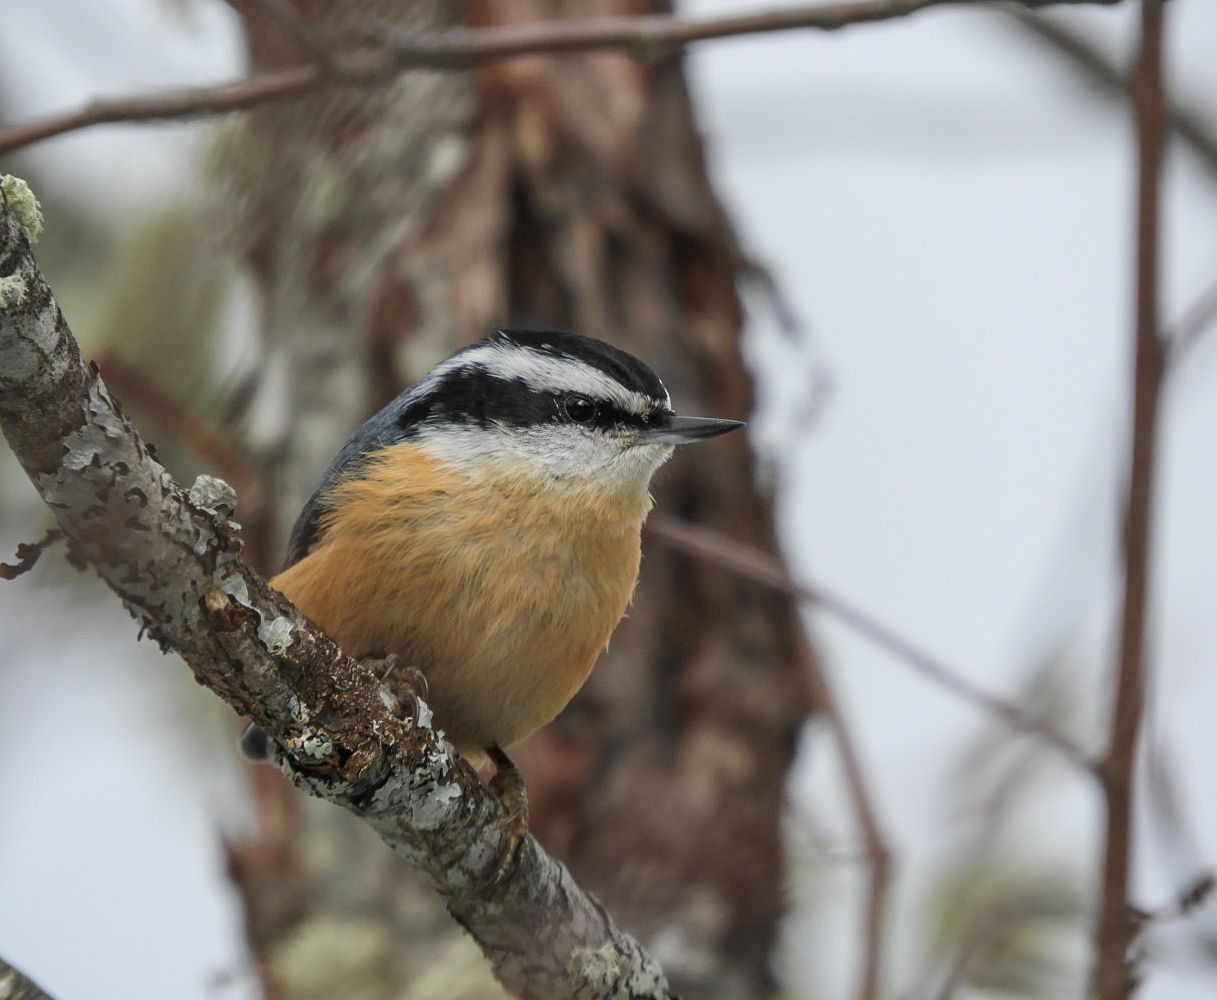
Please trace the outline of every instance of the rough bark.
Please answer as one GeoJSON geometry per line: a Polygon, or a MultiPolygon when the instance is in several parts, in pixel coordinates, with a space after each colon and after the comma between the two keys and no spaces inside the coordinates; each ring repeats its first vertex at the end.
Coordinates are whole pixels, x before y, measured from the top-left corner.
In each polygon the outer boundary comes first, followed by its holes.
{"type": "MultiPolygon", "coordinates": [[[[260,442],[288,523],[332,453],[356,424],[434,362],[498,325],[569,329],[613,341],[652,363],[683,412],[745,417],[752,389],[740,355],[741,310],[735,286],[744,262],[709,183],[678,56],[611,53],[512,59],[471,72],[409,72],[382,89],[340,88],[252,116],[241,142],[257,172],[239,178],[250,204],[249,256],[265,298],[266,397],[288,385],[280,428],[260,442]]],[[[586,689],[554,724],[515,753],[529,781],[533,828],[628,925],[662,951],[679,990],[701,997],[757,997],[772,992],[770,958],[785,891],[780,825],[786,776],[809,701],[800,668],[801,627],[789,601],[650,543],[635,603],[586,689]]],[[[291,833],[237,849],[233,859],[250,903],[251,936],[268,969],[283,969],[317,921],[374,932],[379,997],[395,995],[448,946],[427,935],[445,931],[401,885],[398,873],[357,847],[345,852],[329,817],[295,815],[277,827],[291,833]],[[314,836],[335,848],[326,866],[306,861],[314,836]],[[418,957],[391,942],[425,942],[418,957]]],[[[753,456],[741,435],[672,462],[656,485],[657,508],[774,551],[772,508],[753,478],[753,456]]],[[[381,21],[413,30],[455,24],[460,14],[476,26],[637,9],[625,3],[479,2],[457,5],[319,2],[296,4],[309,46],[334,45],[381,21]]],[[[251,49],[258,69],[290,63],[294,50],[269,22],[250,20],[251,49]]],[[[314,995],[280,978],[283,996],[314,995]]]]}

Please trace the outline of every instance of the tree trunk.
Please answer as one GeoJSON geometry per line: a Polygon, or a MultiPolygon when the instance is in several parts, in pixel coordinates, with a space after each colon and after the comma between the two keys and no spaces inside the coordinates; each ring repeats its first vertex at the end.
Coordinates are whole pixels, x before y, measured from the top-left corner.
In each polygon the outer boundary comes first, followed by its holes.
{"type": "MultiPolygon", "coordinates": [[[[679,57],[601,54],[504,60],[471,72],[412,71],[376,90],[341,87],[253,114],[229,146],[232,189],[248,218],[248,256],[263,297],[266,362],[254,399],[255,435],[271,494],[286,500],[278,513],[280,539],[334,451],[357,424],[437,360],[498,326],[569,329],[611,341],[649,361],[664,379],[680,412],[744,418],[752,390],[740,356],[741,309],[735,286],[743,262],[730,226],[709,185],[679,57]]],[[[513,752],[528,780],[533,831],[662,963],[678,992],[697,997],[764,997],[773,991],[770,959],[784,894],[781,823],[786,775],[809,703],[803,672],[804,640],[794,608],[758,587],[647,540],[635,602],[587,686],[558,720],[513,752]]],[[[260,769],[254,778],[263,822],[258,838],[232,848],[234,877],[248,904],[249,936],[273,997],[491,996],[456,927],[403,867],[349,817],[283,790],[272,771],[260,769]]],[[[676,458],[656,481],[656,509],[773,550],[772,508],[752,477],[754,461],[744,435],[733,435],[676,458]]],[[[295,0],[312,45],[340,45],[380,22],[418,30],[456,25],[461,10],[475,26],[634,10],[623,3],[489,0],[460,5],[295,0]]],[[[254,64],[265,67],[298,58],[272,23],[247,21],[254,64]]]]}

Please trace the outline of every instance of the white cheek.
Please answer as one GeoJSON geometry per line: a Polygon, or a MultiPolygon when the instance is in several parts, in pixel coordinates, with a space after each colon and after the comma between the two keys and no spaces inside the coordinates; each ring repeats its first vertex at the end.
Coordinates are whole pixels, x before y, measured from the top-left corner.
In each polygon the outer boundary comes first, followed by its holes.
{"type": "Polygon", "coordinates": [[[583,480],[614,475],[614,469],[623,456],[623,450],[618,444],[600,434],[573,425],[552,425],[512,438],[511,445],[513,453],[543,469],[552,477],[563,480],[583,480]]]}
{"type": "Polygon", "coordinates": [[[675,450],[672,445],[656,444],[633,446],[618,454],[614,467],[620,477],[649,482],[651,477],[659,467],[671,457],[675,450]]]}

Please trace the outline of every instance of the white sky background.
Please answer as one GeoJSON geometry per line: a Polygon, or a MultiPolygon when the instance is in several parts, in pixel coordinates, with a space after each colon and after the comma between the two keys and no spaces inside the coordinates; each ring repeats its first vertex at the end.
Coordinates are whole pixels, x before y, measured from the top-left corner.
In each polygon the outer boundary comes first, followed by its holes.
{"type": "MultiPolygon", "coordinates": [[[[775,400],[757,431],[777,456],[784,529],[797,572],[842,594],[963,674],[999,693],[1020,692],[1034,664],[1065,640],[1086,669],[1082,708],[1097,715],[1105,705],[1096,677],[1111,649],[1109,608],[1124,434],[1131,320],[1132,147],[1125,115],[1081,89],[1058,61],[997,16],[953,9],[827,35],[806,32],[701,45],[690,64],[715,176],[751,250],[771,267],[811,338],[810,363],[758,325],[758,361],[775,400]],[[811,365],[820,397],[814,423],[797,420],[811,365]]],[[[215,840],[233,772],[216,733],[197,736],[181,720],[199,704],[152,647],[130,645],[131,625],[104,595],[74,606],[62,647],[48,657],[46,612],[60,610],[59,574],[45,569],[0,589],[0,729],[16,752],[0,777],[0,952],[64,1000],[154,997],[207,1000],[250,996],[215,840]],[[92,764],[76,769],[83,732],[92,764]]],[[[1165,417],[1155,604],[1155,739],[1167,742],[1197,854],[1169,853],[1152,837],[1143,844],[1143,902],[1159,905],[1217,853],[1211,716],[1217,703],[1217,531],[1217,330],[1171,383],[1165,417]]],[[[870,776],[884,827],[902,864],[891,992],[918,986],[925,881],[952,856],[977,820],[957,800],[960,757],[990,721],[826,617],[814,623],[870,776]]],[[[141,88],[227,78],[239,54],[223,4],[193,3],[186,23],[144,0],[5,2],[0,84],[23,117],[141,88]]],[[[36,163],[89,200],[117,210],[190,181],[188,127],[106,127],[42,145],[36,163]]],[[[1217,190],[1177,147],[1167,184],[1166,317],[1175,318],[1217,278],[1217,190]]],[[[815,971],[824,998],[849,995],[856,884],[839,865],[790,923],[790,967],[815,971]]],[[[1062,772],[1022,822],[1023,852],[1085,872],[1093,853],[1095,805],[1085,784],[1062,772]]],[[[1217,4],[1178,0],[1170,6],[1172,74],[1181,92],[1196,101],[1217,92],[1217,4]]],[[[829,746],[814,732],[796,790],[801,814],[849,847],[829,746]]],[[[1212,996],[1213,981],[1194,983],[1184,956],[1155,964],[1143,997],[1170,1000],[1212,996]]],[[[1127,51],[1135,8],[1069,11],[1070,18],[1127,51]]],[[[697,16],[749,9],[741,4],[698,0],[685,8],[697,16]]],[[[5,492],[36,508],[5,464],[5,492]]],[[[1,559],[22,537],[6,533],[1,559]]]]}

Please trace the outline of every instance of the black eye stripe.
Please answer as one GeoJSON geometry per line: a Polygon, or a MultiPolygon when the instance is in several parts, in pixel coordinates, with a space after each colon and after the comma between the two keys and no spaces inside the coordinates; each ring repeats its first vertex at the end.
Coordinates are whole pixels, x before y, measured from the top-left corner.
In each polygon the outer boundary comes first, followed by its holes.
{"type": "Polygon", "coordinates": [[[655,399],[643,414],[626,408],[616,401],[576,390],[558,391],[538,388],[521,379],[504,379],[478,366],[463,366],[448,372],[424,395],[418,397],[395,413],[396,435],[409,437],[426,427],[445,424],[483,426],[536,427],[555,422],[607,430],[614,428],[648,429],[663,425],[670,417],[665,400],[655,399]]]}

